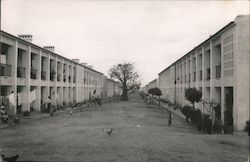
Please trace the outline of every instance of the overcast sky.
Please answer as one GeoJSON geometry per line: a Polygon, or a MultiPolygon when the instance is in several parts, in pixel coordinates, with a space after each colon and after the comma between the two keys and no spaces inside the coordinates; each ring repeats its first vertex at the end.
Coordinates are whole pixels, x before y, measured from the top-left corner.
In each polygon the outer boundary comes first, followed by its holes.
{"type": "Polygon", "coordinates": [[[54,45],[57,53],[70,59],[78,58],[83,62],[93,65],[95,69],[106,74],[109,68],[114,64],[127,61],[135,63],[137,69],[141,76],[144,85],[156,78],[161,71],[213,34],[230,22],[238,15],[243,14],[249,14],[249,1],[160,1],[115,1],[95,0],[91,1],[77,0],[2,0],[2,30],[14,35],[23,34],[33,34],[33,43],[41,46],[50,45],[54,45]]]}

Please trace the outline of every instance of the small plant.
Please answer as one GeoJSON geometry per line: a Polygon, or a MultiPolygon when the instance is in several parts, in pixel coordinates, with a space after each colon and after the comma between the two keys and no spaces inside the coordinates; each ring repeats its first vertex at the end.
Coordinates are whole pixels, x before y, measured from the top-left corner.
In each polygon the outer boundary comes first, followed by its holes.
{"type": "Polygon", "coordinates": [[[250,136],[250,119],[246,121],[246,126],[245,124],[244,131],[247,132],[248,132],[248,136],[250,136]]]}
{"type": "Polygon", "coordinates": [[[183,114],[184,115],[185,115],[187,123],[191,117],[192,109],[191,107],[186,105],[187,106],[184,106],[181,110],[181,111],[183,114]]]}
{"type": "Polygon", "coordinates": [[[23,116],[30,116],[30,112],[28,111],[24,111],[23,114],[23,116]]]}

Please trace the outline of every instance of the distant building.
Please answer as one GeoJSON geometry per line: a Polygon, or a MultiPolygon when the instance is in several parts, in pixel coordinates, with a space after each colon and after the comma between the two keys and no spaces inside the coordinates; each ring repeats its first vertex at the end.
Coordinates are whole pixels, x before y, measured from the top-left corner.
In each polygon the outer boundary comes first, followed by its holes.
{"type": "Polygon", "coordinates": [[[157,78],[147,84],[145,90],[146,93],[148,93],[148,90],[154,88],[158,87],[159,89],[159,79],[157,78]]]}

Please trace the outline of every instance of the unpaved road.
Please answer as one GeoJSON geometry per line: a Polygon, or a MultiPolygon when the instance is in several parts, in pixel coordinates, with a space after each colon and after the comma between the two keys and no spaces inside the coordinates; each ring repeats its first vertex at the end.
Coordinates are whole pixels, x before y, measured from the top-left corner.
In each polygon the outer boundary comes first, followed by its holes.
{"type": "Polygon", "coordinates": [[[163,110],[153,107],[145,107],[144,102],[136,95],[132,95],[129,102],[108,103],[104,104],[100,107],[97,106],[85,109],[85,111],[71,115],[67,113],[52,117],[35,120],[29,122],[0,130],[0,146],[8,156],[17,153],[20,155],[19,161],[64,161],[73,162],[73,161],[90,162],[172,162],[245,162],[249,153],[248,146],[249,143],[247,134],[241,133],[237,133],[233,135],[219,135],[215,134],[211,135],[201,133],[180,118],[173,116],[173,123],[172,127],[168,127],[168,114],[163,110]],[[104,128],[114,128],[112,135],[108,136],[101,130],[104,128]]]}

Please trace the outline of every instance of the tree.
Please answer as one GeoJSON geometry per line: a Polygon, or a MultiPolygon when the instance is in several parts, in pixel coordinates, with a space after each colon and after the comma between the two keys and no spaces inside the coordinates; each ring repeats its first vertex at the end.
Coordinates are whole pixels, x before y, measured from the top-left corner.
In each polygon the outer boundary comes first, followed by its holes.
{"type": "Polygon", "coordinates": [[[185,98],[192,103],[194,109],[194,103],[197,102],[197,103],[201,101],[202,94],[203,93],[195,88],[189,88],[185,90],[185,98]]]}
{"type": "Polygon", "coordinates": [[[128,100],[128,91],[138,87],[138,86],[140,87],[139,75],[138,74],[135,70],[135,68],[133,64],[131,63],[121,63],[116,65],[115,65],[110,69],[108,73],[109,73],[110,77],[116,79],[121,83],[123,91],[121,96],[121,100],[126,101],[128,100]]]}

